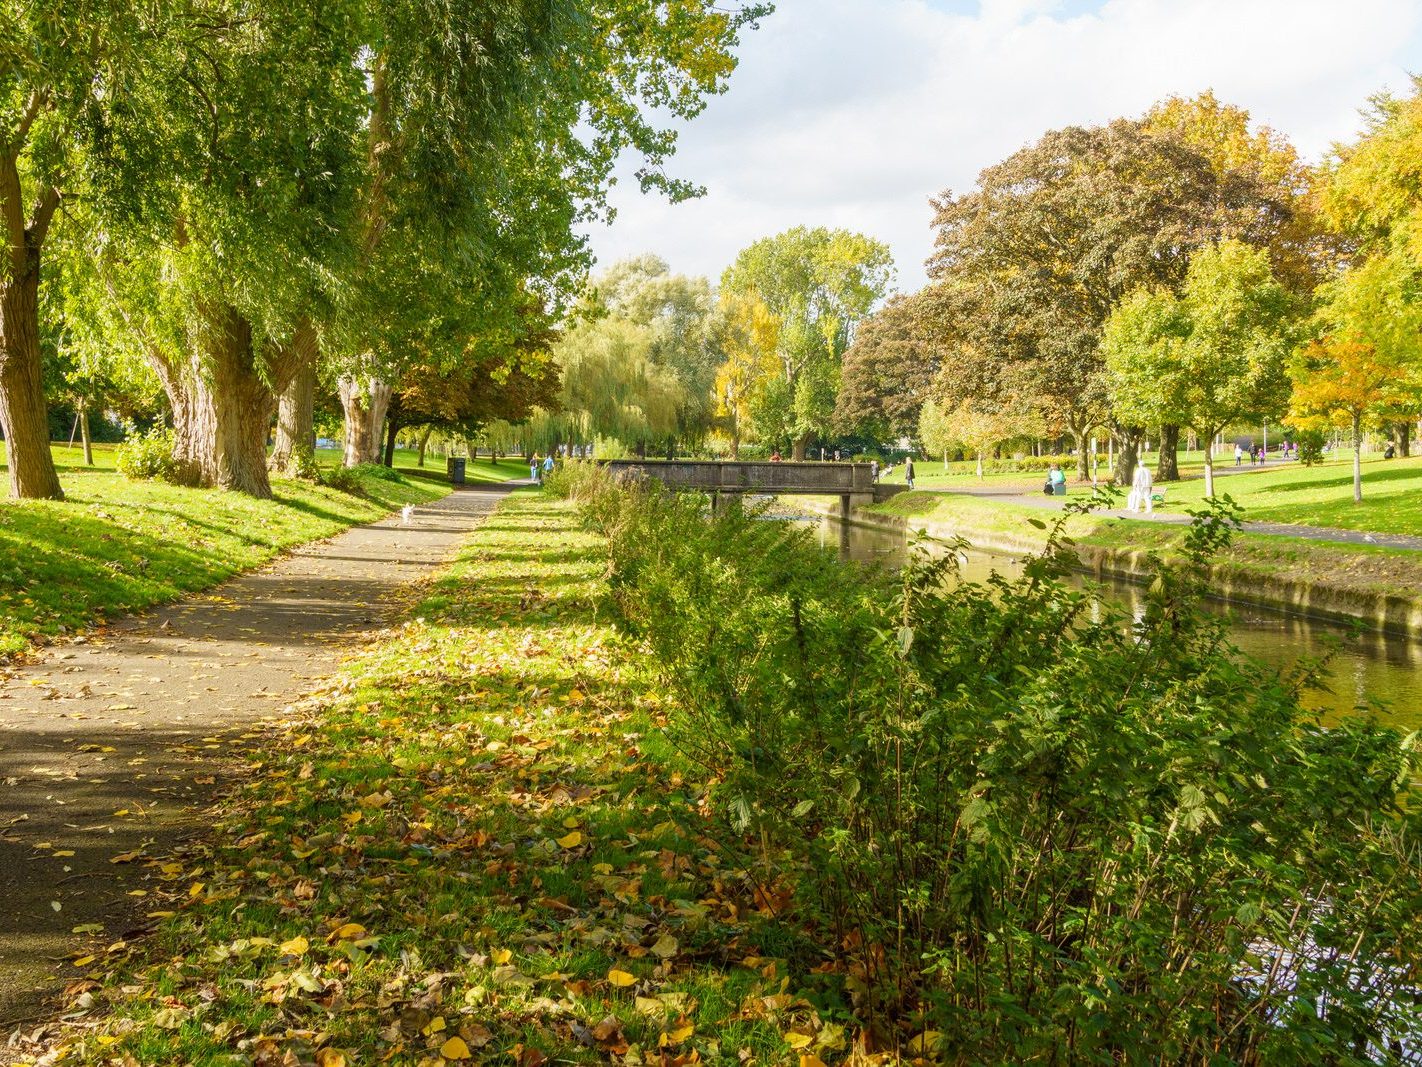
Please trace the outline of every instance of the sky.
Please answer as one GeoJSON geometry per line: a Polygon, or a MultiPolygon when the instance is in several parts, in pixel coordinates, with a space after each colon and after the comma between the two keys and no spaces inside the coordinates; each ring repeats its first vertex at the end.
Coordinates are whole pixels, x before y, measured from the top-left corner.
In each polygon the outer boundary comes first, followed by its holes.
{"type": "Polygon", "coordinates": [[[1334,143],[1355,138],[1366,99],[1377,91],[1410,92],[1409,73],[1422,73],[1422,0],[777,0],[777,11],[743,38],[729,88],[682,130],[668,172],[706,186],[705,197],[672,206],[657,194],[642,194],[631,176],[637,161],[625,161],[611,197],[617,218],[585,229],[601,269],[626,256],[654,252],[678,272],[717,278],[742,247],[796,225],[842,227],[874,236],[890,245],[897,267],[896,290],[911,293],[925,282],[923,263],[932,249],[930,196],[972,188],[978,173],[1051,129],[1139,115],[1160,99],[1212,89],[1221,100],[1249,109],[1255,121],[1284,133],[1308,160],[1321,159],[1334,143]]]}

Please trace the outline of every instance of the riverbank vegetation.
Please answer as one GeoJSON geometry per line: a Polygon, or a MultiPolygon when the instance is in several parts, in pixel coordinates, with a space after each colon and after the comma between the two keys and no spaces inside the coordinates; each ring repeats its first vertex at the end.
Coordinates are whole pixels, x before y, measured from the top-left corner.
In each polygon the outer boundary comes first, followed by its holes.
{"type": "Polygon", "coordinates": [[[449,486],[380,469],[344,472],[347,484],[341,490],[305,480],[277,478],[269,499],[177,486],[158,480],[129,480],[113,470],[114,452],[95,453],[108,467],[84,468],[77,450],[56,450],[56,461],[70,489],[64,501],[31,501],[0,508],[0,656],[22,651],[35,641],[82,630],[121,615],[209,587],[301,543],[328,537],[356,524],[373,521],[408,503],[418,504],[446,495],[449,486]]]}
{"type": "Polygon", "coordinates": [[[1359,1059],[1386,1045],[1383,1032],[1416,1034],[1420,1020],[1396,1001],[1350,986],[1363,972],[1409,983],[1419,960],[1392,955],[1420,902],[1410,778],[1417,759],[1410,741],[1361,719],[1322,731],[1296,700],[1308,674],[1283,679],[1229,650],[1220,624],[1199,610],[1205,564],[1227,541],[1231,515],[1218,506],[1188,531],[1179,565],[1161,569],[1144,617],[1134,623],[1059,581],[1070,547],[1057,530],[1021,579],[944,587],[954,557],[914,560],[898,580],[845,574],[782,526],[747,519],[733,506],[707,523],[696,500],[614,489],[591,477],[573,488],[594,526],[609,536],[612,587],[622,625],[645,647],[676,704],[670,736],[717,780],[712,809],[759,883],[782,889],[852,976],[843,989],[863,1032],[898,1049],[1012,1062],[1061,1055],[1078,1062],[1304,1057],[1359,1059]]]}

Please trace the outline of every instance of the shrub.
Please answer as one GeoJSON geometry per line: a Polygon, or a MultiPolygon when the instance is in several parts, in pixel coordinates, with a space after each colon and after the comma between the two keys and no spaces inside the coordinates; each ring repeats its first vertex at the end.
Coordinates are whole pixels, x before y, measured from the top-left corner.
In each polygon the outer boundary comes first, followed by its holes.
{"type": "Polygon", "coordinates": [[[394,469],[378,463],[363,463],[348,469],[359,478],[370,478],[390,482],[398,482],[402,481],[402,475],[394,469]]]}
{"type": "Polygon", "coordinates": [[[1323,452],[1327,437],[1326,433],[1322,430],[1316,429],[1295,430],[1294,440],[1298,450],[1298,459],[1304,466],[1313,466],[1323,462],[1323,452]]]}
{"type": "Polygon", "coordinates": [[[708,771],[725,844],[774,908],[792,900],[838,961],[800,977],[859,1018],[869,1042],[898,1051],[936,1041],[948,1059],[978,1062],[1371,1062],[1397,1035],[1422,1031],[1415,983],[1422,955],[1415,744],[1363,718],[1324,729],[1299,704],[1310,670],[1283,677],[1228,647],[1223,624],[1201,609],[1207,561],[1228,539],[1235,517],[1222,502],[1196,517],[1181,564],[1159,568],[1139,620],[1061,581],[1072,552],[1059,527],[1020,578],[957,583],[955,555],[916,554],[897,578],[833,560],[800,531],[729,504],[708,520],[703,501],[591,473],[566,486],[590,524],[606,533],[618,622],[645,650],[675,708],[671,738],[708,771]]]}
{"type": "Polygon", "coordinates": [[[142,433],[131,436],[117,449],[115,459],[117,470],[127,478],[135,480],[163,480],[183,485],[191,481],[184,466],[174,457],[174,438],[173,431],[159,424],[142,433]]]}
{"type": "Polygon", "coordinates": [[[353,495],[363,497],[367,495],[361,477],[361,466],[349,468],[338,466],[319,470],[319,484],[353,495]]]}

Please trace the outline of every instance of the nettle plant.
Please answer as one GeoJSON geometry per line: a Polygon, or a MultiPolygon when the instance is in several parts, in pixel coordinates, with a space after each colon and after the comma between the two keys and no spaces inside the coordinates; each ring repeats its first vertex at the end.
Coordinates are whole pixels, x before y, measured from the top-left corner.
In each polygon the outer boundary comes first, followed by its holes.
{"type": "Polygon", "coordinates": [[[1145,612],[1137,619],[1063,580],[1075,554],[1059,523],[1020,577],[960,582],[956,552],[916,552],[897,576],[837,562],[794,528],[731,505],[708,517],[703,500],[632,487],[588,471],[565,486],[608,539],[610,579],[623,628],[643,647],[675,704],[673,739],[710,771],[725,844],[771,901],[795,901],[780,917],[792,944],[818,943],[798,960],[805,989],[858,1021],[867,1047],[987,1062],[1392,1062],[1422,1055],[1422,877],[1416,741],[1363,715],[1325,728],[1299,702],[1316,669],[1282,675],[1231,648],[1222,621],[1201,609],[1209,563],[1238,523],[1227,499],[1198,512],[1175,562],[1158,561],[1145,612]]]}

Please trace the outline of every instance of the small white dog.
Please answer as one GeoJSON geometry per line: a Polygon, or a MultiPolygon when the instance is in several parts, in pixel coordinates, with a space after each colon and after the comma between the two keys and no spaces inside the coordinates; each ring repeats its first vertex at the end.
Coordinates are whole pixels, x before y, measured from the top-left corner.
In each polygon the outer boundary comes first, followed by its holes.
{"type": "Polygon", "coordinates": [[[401,510],[401,520],[403,525],[409,525],[415,511],[414,504],[405,504],[401,510]]]}

